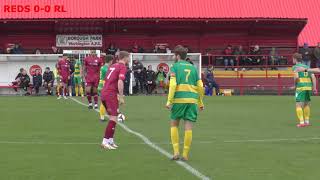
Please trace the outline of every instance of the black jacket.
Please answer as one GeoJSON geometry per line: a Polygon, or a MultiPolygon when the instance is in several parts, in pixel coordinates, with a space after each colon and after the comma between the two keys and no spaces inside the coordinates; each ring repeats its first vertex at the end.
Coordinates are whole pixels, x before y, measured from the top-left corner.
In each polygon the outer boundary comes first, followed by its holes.
{"type": "Polygon", "coordinates": [[[33,75],[33,85],[36,86],[38,85],[39,86],[43,85],[42,84],[42,75],[40,74],[36,75],[33,75]]]}
{"type": "Polygon", "coordinates": [[[54,75],[52,71],[47,72],[49,73],[45,72],[43,74],[43,80],[46,82],[52,82],[54,79],[54,75]]]}
{"type": "Polygon", "coordinates": [[[146,81],[154,81],[156,76],[155,77],[155,72],[152,70],[147,70],[146,73],[146,81]]]}
{"type": "Polygon", "coordinates": [[[299,51],[300,54],[302,54],[303,60],[307,61],[311,60],[312,50],[309,48],[300,48],[299,51]]]}
{"type": "Polygon", "coordinates": [[[143,65],[139,60],[137,63],[133,63],[132,68],[132,70],[134,73],[135,78],[143,78],[143,65]],[[139,69],[140,71],[140,72],[138,71],[139,69]]]}
{"type": "Polygon", "coordinates": [[[16,77],[15,79],[18,80],[16,79],[20,79],[20,82],[26,84],[30,83],[30,78],[27,74],[25,75],[21,74],[23,73],[19,73],[16,77]]]}
{"type": "Polygon", "coordinates": [[[125,83],[130,83],[131,76],[131,72],[132,72],[130,68],[127,68],[127,71],[125,77],[125,83]]]}

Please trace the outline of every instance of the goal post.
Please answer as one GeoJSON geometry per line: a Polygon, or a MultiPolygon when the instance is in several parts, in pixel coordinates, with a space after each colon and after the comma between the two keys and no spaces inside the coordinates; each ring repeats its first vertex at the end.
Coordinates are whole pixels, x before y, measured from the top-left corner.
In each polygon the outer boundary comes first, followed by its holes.
{"type": "MultiPolygon", "coordinates": [[[[132,69],[133,62],[136,60],[140,61],[143,65],[143,67],[147,69],[149,65],[151,65],[153,71],[157,72],[160,67],[163,67],[163,69],[167,74],[170,70],[170,68],[173,63],[174,65],[175,59],[174,61],[173,56],[175,54],[154,53],[130,53],[130,60],[129,65],[131,69],[132,69]]],[[[197,69],[199,74],[199,78],[201,78],[201,53],[188,53],[187,58],[190,58],[194,65],[197,69]]],[[[130,81],[130,85],[129,90],[130,94],[133,94],[133,88],[136,84],[133,71],[132,71],[130,81]]],[[[165,80],[168,81],[168,80],[169,79],[165,80]]]]}

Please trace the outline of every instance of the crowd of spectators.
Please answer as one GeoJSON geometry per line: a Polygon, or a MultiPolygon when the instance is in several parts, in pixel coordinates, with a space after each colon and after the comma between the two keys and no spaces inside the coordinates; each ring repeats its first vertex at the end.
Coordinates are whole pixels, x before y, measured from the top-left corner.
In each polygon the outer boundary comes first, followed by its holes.
{"type": "MultiPolygon", "coordinates": [[[[154,93],[161,94],[167,93],[166,92],[166,81],[167,75],[162,66],[159,66],[158,70],[154,72],[152,65],[148,65],[147,69],[139,60],[134,60],[132,67],[133,76],[134,78],[133,89],[133,93],[136,94],[143,94],[150,95],[154,93]]],[[[126,77],[129,78],[126,80],[130,81],[130,76],[126,77]]],[[[129,73],[131,72],[130,70],[129,73]]]]}
{"type": "Polygon", "coordinates": [[[40,69],[36,69],[31,79],[27,72],[24,68],[20,68],[19,72],[16,77],[14,81],[13,80],[12,85],[15,91],[18,91],[18,88],[20,88],[24,91],[24,95],[30,95],[32,90],[34,90],[35,94],[35,95],[39,95],[39,91],[42,86],[46,89],[48,95],[52,95],[52,89],[54,82],[54,75],[52,71],[51,71],[49,67],[46,67],[45,71],[42,76],[40,69]]]}
{"type": "MultiPolygon", "coordinates": [[[[166,85],[167,75],[164,71],[163,67],[157,67],[156,72],[151,65],[145,66],[137,59],[135,59],[131,68],[128,68],[124,85],[124,94],[129,96],[129,90],[131,75],[133,73],[133,94],[145,94],[149,95],[155,93],[162,94],[166,93],[166,85]]],[[[272,70],[277,70],[281,56],[275,47],[272,47],[268,55],[262,52],[260,47],[257,44],[247,51],[246,52],[242,46],[233,47],[232,45],[228,45],[223,51],[223,61],[225,69],[226,70],[235,68],[237,64],[250,68],[256,66],[263,68],[264,63],[269,64],[272,70]]],[[[39,69],[30,77],[25,69],[21,68],[18,74],[12,84],[17,91],[18,86],[25,91],[25,95],[30,95],[29,89],[34,89],[36,96],[39,92],[39,88],[43,86],[46,90],[47,94],[52,95],[52,93],[55,78],[53,73],[48,66],[42,75],[39,69]]],[[[320,43],[313,49],[310,48],[306,42],[303,47],[298,50],[303,56],[303,63],[309,66],[314,58],[317,66],[320,67],[320,43]]],[[[216,95],[219,95],[219,84],[215,81],[213,73],[213,66],[209,65],[203,77],[206,89],[206,94],[212,95],[212,89],[216,88],[216,95]]],[[[172,53],[168,45],[168,44],[156,44],[152,53],[172,53]]],[[[13,54],[22,54],[24,51],[19,43],[9,45],[6,51],[13,54]]],[[[115,44],[111,43],[105,51],[108,54],[114,55],[116,60],[120,49],[115,44]]],[[[130,52],[139,53],[144,53],[144,48],[134,42],[130,52]]],[[[52,53],[57,54],[62,53],[62,49],[52,46],[52,53]]],[[[35,49],[34,54],[41,54],[40,49],[35,49]]],[[[72,83],[70,83],[69,88],[72,93],[72,83]]],[[[192,64],[193,64],[191,60],[187,58],[186,60],[192,64]]]]}
{"type": "MultiPolygon", "coordinates": [[[[220,53],[216,52],[213,54],[223,54],[223,63],[226,70],[233,69],[235,65],[246,66],[253,66],[257,65],[259,66],[267,64],[269,65],[273,65],[272,69],[276,69],[275,67],[280,64],[281,53],[279,53],[275,46],[269,49],[269,53],[263,52],[262,51],[259,45],[256,45],[251,48],[245,49],[241,46],[235,46],[229,45],[220,53]]],[[[313,48],[309,47],[308,43],[304,43],[303,47],[299,48],[299,53],[303,55],[303,61],[306,65],[311,66],[313,60],[315,65],[320,68],[320,41],[317,46],[313,48]]],[[[134,42],[129,51],[135,53],[171,53],[169,44],[165,43],[161,43],[155,44],[153,49],[147,50],[136,42],[134,42]]],[[[30,51],[31,50],[25,51],[20,43],[16,43],[12,44],[8,43],[4,51],[0,51],[0,52],[6,54],[21,54],[30,53],[30,51]]],[[[36,54],[62,54],[63,50],[60,48],[52,45],[51,50],[36,48],[31,51],[31,53],[36,54]]],[[[120,50],[129,50],[118,47],[114,43],[110,43],[107,48],[108,49],[103,50],[107,54],[111,54],[117,56],[120,50]]],[[[189,54],[191,51],[189,47],[185,46],[188,50],[189,54]]]]}

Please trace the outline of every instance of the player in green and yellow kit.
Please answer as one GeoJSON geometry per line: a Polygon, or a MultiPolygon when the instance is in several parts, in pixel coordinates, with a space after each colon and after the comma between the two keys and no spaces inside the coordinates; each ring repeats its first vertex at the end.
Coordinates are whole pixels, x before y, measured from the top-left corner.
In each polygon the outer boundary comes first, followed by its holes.
{"type": "Polygon", "coordinates": [[[59,96],[60,96],[60,90],[59,92],[60,86],[60,75],[58,69],[57,70],[58,64],[56,64],[55,67],[54,71],[53,71],[56,83],[56,95],[59,96]]]}
{"type": "Polygon", "coordinates": [[[310,124],[310,104],[312,93],[312,91],[316,92],[316,79],[314,74],[309,72],[298,72],[298,69],[302,68],[307,70],[308,66],[303,64],[302,63],[302,55],[297,53],[296,52],[293,56],[293,61],[295,65],[294,67],[293,65],[294,76],[296,91],[295,95],[296,101],[296,112],[299,122],[300,123],[296,126],[298,127],[302,127],[309,126],[310,124]]]}
{"type": "Polygon", "coordinates": [[[184,139],[184,143],[183,154],[181,160],[187,161],[190,148],[192,140],[192,127],[194,122],[196,122],[198,113],[198,107],[201,111],[204,109],[203,98],[203,84],[199,76],[197,69],[189,62],[185,61],[187,54],[187,50],[183,46],[177,45],[174,50],[174,58],[178,61],[172,65],[170,72],[170,81],[168,98],[167,102],[166,107],[171,110],[171,139],[173,147],[174,154],[172,160],[180,160],[179,141],[179,135],[178,128],[180,120],[184,120],[185,132],[184,139]]]}
{"type": "MultiPolygon", "coordinates": [[[[105,63],[100,69],[100,78],[98,88],[98,93],[100,96],[100,94],[105,82],[105,77],[108,70],[108,68],[112,63],[113,59],[113,55],[112,55],[108,54],[110,55],[106,55],[105,59],[105,63]]],[[[101,102],[100,106],[100,110],[99,112],[100,116],[100,120],[103,121],[105,120],[105,114],[106,114],[104,105],[101,102]]]]}
{"type": "Polygon", "coordinates": [[[82,63],[80,59],[76,59],[74,67],[74,76],[75,92],[76,96],[79,96],[79,91],[81,95],[83,97],[84,97],[84,93],[82,85],[82,63]]]}

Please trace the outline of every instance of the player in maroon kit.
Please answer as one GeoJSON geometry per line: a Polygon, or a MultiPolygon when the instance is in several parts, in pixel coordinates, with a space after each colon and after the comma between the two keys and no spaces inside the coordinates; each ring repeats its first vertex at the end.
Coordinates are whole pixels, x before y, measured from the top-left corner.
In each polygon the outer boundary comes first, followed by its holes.
{"type": "Polygon", "coordinates": [[[98,107],[98,96],[97,89],[99,84],[100,76],[100,69],[103,64],[103,63],[102,59],[96,56],[95,51],[92,51],[90,55],[84,59],[84,69],[86,73],[85,79],[86,83],[86,90],[87,98],[89,103],[88,108],[91,109],[93,108],[92,101],[92,96],[94,96],[94,104],[95,102],[94,108],[97,109],[98,107]]]}
{"type": "Polygon", "coordinates": [[[59,59],[57,66],[58,72],[60,76],[61,85],[59,91],[60,92],[59,95],[58,99],[61,99],[61,95],[65,98],[63,99],[67,99],[66,95],[66,91],[68,86],[68,82],[70,78],[70,71],[71,73],[70,67],[70,63],[67,57],[67,56],[64,55],[63,57],[59,59]]]}
{"type": "Polygon", "coordinates": [[[113,138],[115,131],[117,121],[117,117],[119,112],[119,104],[124,104],[123,90],[124,88],[124,82],[127,69],[126,65],[129,61],[129,53],[125,51],[120,51],[119,56],[119,61],[116,63],[110,66],[106,74],[105,80],[105,84],[101,92],[101,100],[109,116],[109,121],[107,126],[105,130],[105,135],[102,142],[101,147],[105,149],[116,149],[118,146],[114,143],[113,138]]]}

